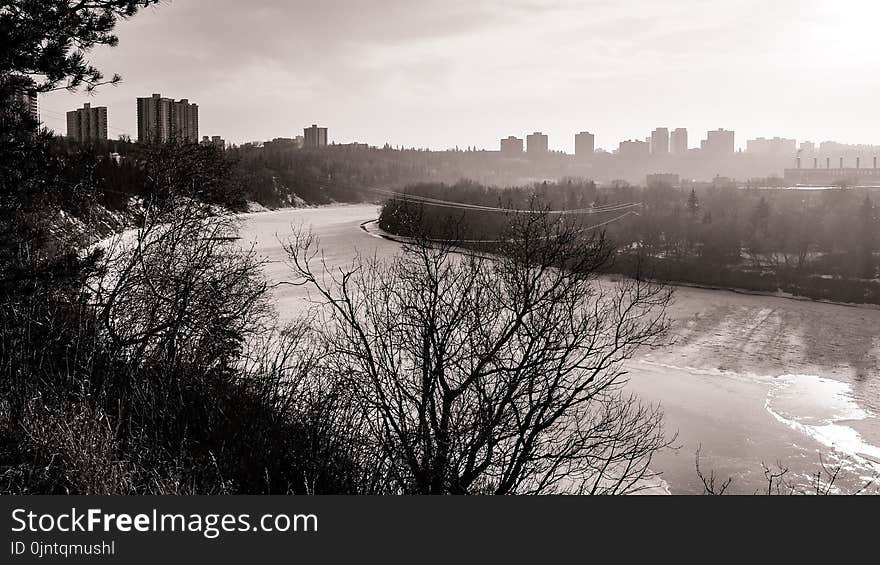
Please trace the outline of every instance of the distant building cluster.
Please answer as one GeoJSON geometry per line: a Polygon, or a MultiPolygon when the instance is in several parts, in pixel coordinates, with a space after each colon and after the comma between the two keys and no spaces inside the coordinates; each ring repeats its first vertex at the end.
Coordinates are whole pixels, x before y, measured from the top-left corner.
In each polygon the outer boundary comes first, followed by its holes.
{"type": "MultiPolygon", "coordinates": [[[[214,146],[222,150],[226,148],[226,141],[220,136],[203,136],[199,140],[199,108],[197,104],[191,103],[186,99],[178,100],[162,97],[159,93],[151,96],[137,99],[137,115],[138,141],[142,143],[165,143],[173,140],[185,143],[198,143],[204,146],[214,146]]],[[[92,107],[90,103],[85,103],[83,107],[67,112],[67,137],[72,140],[83,143],[108,140],[108,107],[92,107]]]]}
{"type": "Polygon", "coordinates": [[[669,185],[682,187],[696,178],[741,178],[759,183],[762,178],[783,180],[780,175],[793,184],[880,184],[880,169],[876,169],[880,147],[843,145],[832,142],[813,143],[780,137],[747,139],[744,149],[737,151],[735,131],[722,128],[707,131],[696,148],[690,146],[688,129],[684,128],[655,127],[645,138],[621,140],[612,153],[596,148],[594,135],[586,130],[575,134],[574,155],[566,165],[566,154],[548,150],[548,136],[541,132],[535,132],[522,138],[510,136],[500,140],[500,157],[534,162],[540,157],[544,167],[536,176],[546,175],[552,165],[566,174],[583,175],[608,179],[646,179],[649,186],[669,185]]]}
{"type": "MultiPolygon", "coordinates": [[[[642,159],[649,156],[686,155],[689,150],[687,128],[677,128],[671,131],[665,127],[659,127],[643,140],[628,139],[618,143],[617,154],[624,158],[642,159]]],[[[707,132],[707,138],[701,142],[701,149],[711,155],[726,155],[735,153],[735,142],[734,131],[720,129],[707,132]]],[[[575,134],[575,156],[580,159],[588,159],[596,153],[595,134],[586,131],[575,134]]],[[[526,136],[525,153],[530,156],[538,156],[548,153],[548,136],[539,131],[526,136]]],[[[503,156],[515,157],[523,155],[523,140],[514,136],[510,136],[500,141],[500,151],[503,156]]]]}
{"type": "MultiPolygon", "coordinates": [[[[173,140],[184,143],[199,143],[225,149],[227,142],[220,136],[204,136],[199,138],[199,106],[186,99],[177,100],[163,97],[159,94],[154,94],[150,97],[137,98],[137,117],[138,141],[142,143],[166,143],[173,140]]],[[[90,103],[85,103],[83,107],[67,112],[67,138],[82,143],[108,140],[108,107],[92,107],[90,103]]]]}
{"type": "MultiPolygon", "coordinates": [[[[652,131],[650,136],[643,141],[639,140],[624,140],[619,143],[617,153],[623,156],[635,158],[644,158],[650,155],[661,158],[669,155],[678,156],[686,155],[690,152],[688,130],[684,128],[676,128],[671,131],[665,127],[658,127],[652,131]]],[[[706,139],[701,141],[700,150],[707,155],[717,156],[732,155],[735,151],[735,133],[729,130],[720,129],[707,132],[706,139]]]]}
{"type": "MultiPolygon", "coordinates": [[[[503,157],[517,158],[522,157],[524,153],[531,157],[539,157],[549,153],[549,137],[541,132],[534,132],[527,135],[525,140],[514,136],[509,136],[500,140],[500,152],[503,157]]],[[[584,131],[575,135],[575,155],[579,157],[587,157],[593,154],[595,150],[595,136],[591,133],[584,131]]]]}

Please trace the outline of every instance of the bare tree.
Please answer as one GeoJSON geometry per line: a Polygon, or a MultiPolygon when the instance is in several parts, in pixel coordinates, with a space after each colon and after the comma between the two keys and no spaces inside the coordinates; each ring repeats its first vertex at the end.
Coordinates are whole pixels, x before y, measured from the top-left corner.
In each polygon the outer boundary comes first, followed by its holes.
{"type": "Polygon", "coordinates": [[[255,397],[263,399],[274,413],[295,423],[288,432],[294,436],[285,439],[295,457],[294,467],[288,474],[296,477],[297,483],[289,485],[285,492],[316,494],[383,494],[391,492],[382,472],[381,458],[364,439],[363,411],[359,407],[357,398],[348,388],[346,378],[325,362],[327,353],[307,319],[300,319],[280,328],[271,328],[253,335],[246,347],[246,355],[241,368],[242,379],[255,397]]]}
{"type": "Polygon", "coordinates": [[[709,475],[705,475],[702,471],[700,463],[701,457],[702,447],[697,449],[695,456],[695,462],[696,472],[704,487],[704,494],[711,495],[723,495],[731,485],[733,477],[729,477],[725,480],[719,483],[715,474],[714,469],[710,471],[709,475]]]}
{"type": "Polygon", "coordinates": [[[668,327],[664,309],[670,298],[669,289],[637,279],[599,280],[597,272],[610,256],[605,239],[568,218],[533,212],[511,215],[508,231],[491,256],[457,253],[453,242],[433,242],[421,237],[391,261],[360,257],[347,269],[331,271],[321,257],[318,240],[300,230],[286,244],[295,283],[312,285],[323,304],[321,326],[330,365],[343,376],[363,412],[364,438],[381,457],[381,466],[393,491],[405,493],[496,493],[628,493],[645,488],[653,455],[671,442],[664,436],[660,409],[642,404],[624,390],[623,362],[639,348],[658,344],[668,327]]]}
{"type": "Polygon", "coordinates": [[[150,205],[146,207],[140,227],[126,239],[119,240],[106,254],[106,278],[97,282],[94,289],[104,330],[113,344],[139,362],[161,358],[173,363],[179,356],[195,363],[228,362],[227,356],[235,353],[235,345],[260,328],[269,311],[266,295],[268,287],[260,272],[264,261],[257,258],[252,250],[237,250],[235,218],[192,200],[178,199],[176,205],[161,210],[150,205]]]}

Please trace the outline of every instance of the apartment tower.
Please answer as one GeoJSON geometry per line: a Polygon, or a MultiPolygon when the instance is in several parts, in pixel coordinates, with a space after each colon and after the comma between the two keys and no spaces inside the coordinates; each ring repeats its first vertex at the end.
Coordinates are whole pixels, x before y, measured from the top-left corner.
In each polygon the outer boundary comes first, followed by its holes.
{"type": "Polygon", "coordinates": [[[66,116],[67,122],[67,137],[79,142],[84,142],[104,140],[108,140],[108,111],[106,107],[98,107],[92,108],[90,103],[85,103],[83,108],[67,112],[66,116]]]}
{"type": "Polygon", "coordinates": [[[178,101],[168,98],[164,98],[159,94],[153,94],[151,98],[137,98],[138,126],[138,140],[142,143],[164,143],[174,140],[182,142],[199,143],[199,128],[198,105],[190,102],[186,99],[178,101]]]}

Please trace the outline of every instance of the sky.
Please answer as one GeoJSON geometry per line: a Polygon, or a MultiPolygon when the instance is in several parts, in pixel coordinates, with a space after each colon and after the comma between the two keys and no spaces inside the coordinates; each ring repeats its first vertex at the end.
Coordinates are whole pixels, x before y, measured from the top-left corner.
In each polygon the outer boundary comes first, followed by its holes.
{"type": "Polygon", "coordinates": [[[805,140],[879,144],[880,54],[875,37],[880,14],[878,0],[358,0],[170,0],[118,25],[119,46],[95,48],[88,58],[108,76],[118,71],[124,82],[93,94],[53,92],[40,99],[41,116],[47,127],[65,133],[64,113],[86,103],[108,107],[110,137],[126,133],[136,138],[136,98],[157,93],[199,104],[200,135],[219,135],[235,143],[301,135],[312,122],[329,128],[329,141],[443,149],[459,146],[498,149],[499,138],[541,131],[549,135],[550,148],[572,152],[575,132],[594,132],[597,147],[613,150],[621,139],[644,139],[656,127],[687,127],[692,148],[713,128],[735,129],[737,146],[744,147],[747,138],[781,136],[805,140]]]}

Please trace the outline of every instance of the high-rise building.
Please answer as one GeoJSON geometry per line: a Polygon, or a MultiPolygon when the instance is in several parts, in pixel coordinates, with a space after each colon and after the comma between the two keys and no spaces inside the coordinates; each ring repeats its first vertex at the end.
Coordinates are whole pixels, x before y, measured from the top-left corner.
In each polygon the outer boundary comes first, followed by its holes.
{"type": "Polygon", "coordinates": [[[167,142],[171,136],[171,110],[173,100],[166,98],[162,98],[160,94],[154,94],[149,98],[137,98],[138,141],[142,143],[160,143],[167,142]]]}
{"type": "Polygon", "coordinates": [[[548,153],[548,136],[540,132],[534,132],[534,133],[527,135],[527,153],[530,155],[540,155],[548,153]]]}
{"type": "Polygon", "coordinates": [[[180,141],[195,143],[199,142],[199,110],[198,105],[191,103],[186,99],[172,103],[172,111],[171,115],[172,123],[172,134],[174,138],[180,141]]]}
{"type": "Polygon", "coordinates": [[[318,127],[315,123],[312,126],[304,129],[304,147],[309,148],[317,148],[327,146],[327,127],[318,127]]]}
{"type": "Polygon", "coordinates": [[[669,132],[667,128],[657,128],[652,132],[650,140],[651,149],[651,153],[655,155],[665,155],[669,154],[669,132]]]}
{"type": "Polygon", "coordinates": [[[159,94],[153,94],[151,98],[137,98],[138,124],[138,140],[142,143],[163,143],[173,140],[194,143],[199,143],[199,124],[198,105],[191,103],[186,99],[178,101],[168,98],[164,98],[159,94]]]}
{"type": "Polygon", "coordinates": [[[588,158],[592,157],[595,151],[595,136],[589,132],[584,131],[575,135],[575,156],[582,158],[588,158]]]}
{"type": "Polygon", "coordinates": [[[503,156],[508,157],[520,157],[523,153],[523,146],[524,148],[523,140],[514,136],[510,136],[505,139],[500,139],[500,151],[503,156]]]}
{"type": "Polygon", "coordinates": [[[688,153],[688,133],[686,128],[677,128],[671,133],[670,142],[670,150],[673,155],[682,155],[688,153]]]}
{"type": "Polygon", "coordinates": [[[735,135],[733,131],[722,129],[707,131],[707,138],[701,141],[701,149],[713,155],[727,155],[735,153],[735,135]]]}
{"type": "Polygon", "coordinates": [[[67,137],[79,142],[84,142],[102,140],[108,140],[108,112],[106,107],[98,107],[92,108],[90,103],[85,103],[83,108],[67,112],[66,116],[67,122],[67,137]]]}

